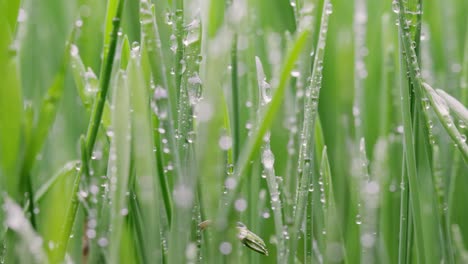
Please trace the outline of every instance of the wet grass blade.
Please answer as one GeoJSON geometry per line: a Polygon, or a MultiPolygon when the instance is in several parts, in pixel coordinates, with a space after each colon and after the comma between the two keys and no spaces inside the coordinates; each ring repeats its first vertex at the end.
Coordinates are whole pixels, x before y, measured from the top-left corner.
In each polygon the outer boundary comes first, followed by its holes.
{"type": "MultiPolygon", "coordinates": [[[[110,82],[112,67],[117,44],[117,37],[120,24],[124,0],[119,0],[115,18],[113,20],[113,29],[110,38],[110,42],[109,53],[105,61],[103,68],[103,75],[101,75],[100,89],[97,93],[97,97],[94,103],[88,128],[86,138],[82,137],[81,144],[82,165],[89,169],[88,162],[91,158],[99,128],[101,123],[102,115],[110,82]]],[[[76,216],[79,204],[78,196],[78,192],[82,174],[87,173],[78,171],[77,170],[71,194],[71,203],[68,209],[67,209],[65,221],[61,230],[61,238],[58,244],[59,248],[55,251],[53,259],[55,261],[61,261],[64,259],[67,246],[76,216]]]]}
{"type": "MultiPolygon", "coordinates": [[[[454,143],[459,149],[462,156],[466,163],[468,163],[468,146],[466,142],[466,136],[461,134],[458,130],[450,114],[449,109],[445,100],[440,96],[441,92],[436,92],[431,86],[426,83],[422,83],[426,92],[430,102],[440,122],[454,143]]],[[[456,103],[457,113],[461,110],[467,110],[462,106],[456,103]]],[[[449,97],[450,105],[453,106],[453,98],[449,97]]],[[[448,95],[442,92],[445,98],[448,95]]],[[[459,102],[455,100],[457,103],[459,102]]]]}
{"type": "Polygon", "coordinates": [[[316,118],[318,110],[318,103],[322,82],[323,58],[324,58],[329,16],[332,11],[332,7],[330,1],[326,0],[323,4],[319,32],[313,65],[311,78],[305,91],[304,114],[303,125],[300,142],[300,146],[298,164],[298,169],[300,177],[296,197],[296,208],[294,212],[294,220],[290,235],[290,243],[289,262],[295,262],[297,246],[297,238],[306,214],[308,191],[310,184],[313,183],[313,170],[314,134],[316,118]]]}
{"type": "Polygon", "coordinates": [[[113,135],[111,142],[109,165],[110,171],[110,187],[111,217],[110,226],[113,228],[109,238],[110,243],[109,248],[109,254],[108,261],[111,263],[117,263],[120,257],[120,250],[122,246],[121,241],[125,230],[124,227],[125,219],[129,211],[127,204],[126,194],[128,191],[128,181],[130,170],[131,136],[130,130],[131,126],[130,111],[130,93],[126,78],[121,72],[118,76],[118,80],[113,93],[114,99],[112,117],[112,127],[113,135]]]}
{"type": "MultiPolygon", "coordinates": [[[[104,57],[102,71],[101,69],[99,88],[93,106],[86,136],[86,142],[87,156],[91,157],[100,125],[102,120],[103,111],[106,100],[107,93],[110,85],[111,76],[117,44],[118,33],[122,16],[122,12],[125,0],[118,0],[117,11],[116,9],[115,17],[109,18],[112,12],[107,13],[108,16],[107,21],[112,20],[112,32],[110,35],[108,53],[106,49],[107,47],[105,42],[104,47],[104,57]]],[[[111,0],[108,4],[109,11],[112,5],[116,2],[111,0]]]]}
{"type": "MultiPolygon", "coordinates": [[[[468,108],[465,107],[462,103],[452,96],[443,90],[439,89],[436,89],[437,94],[444,99],[447,105],[461,120],[464,124],[468,124],[468,108]]],[[[432,94],[434,90],[430,90],[432,94]]]]}
{"type": "MultiPolygon", "coordinates": [[[[91,113],[94,99],[99,88],[99,81],[92,69],[88,67],[87,70],[85,67],[77,50],[76,52],[72,54],[70,61],[72,70],[73,77],[80,97],[83,104],[88,113],[91,113]]],[[[105,130],[109,127],[110,121],[110,108],[108,102],[106,101],[103,112],[102,121],[102,125],[105,130]]],[[[74,49],[77,49],[77,47],[73,45],[74,49]]]]}

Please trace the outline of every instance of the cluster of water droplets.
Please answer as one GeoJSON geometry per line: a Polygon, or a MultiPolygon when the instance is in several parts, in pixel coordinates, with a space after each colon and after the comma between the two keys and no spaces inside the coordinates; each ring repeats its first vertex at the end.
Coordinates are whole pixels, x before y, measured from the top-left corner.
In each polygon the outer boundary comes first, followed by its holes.
{"type": "Polygon", "coordinates": [[[140,23],[142,26],[146,26],[152,24],[153,22],[153,15],[151,9],[151,5],[150,1],[146,0],[142,0],[141,2],[140,0],[140,23]]]}

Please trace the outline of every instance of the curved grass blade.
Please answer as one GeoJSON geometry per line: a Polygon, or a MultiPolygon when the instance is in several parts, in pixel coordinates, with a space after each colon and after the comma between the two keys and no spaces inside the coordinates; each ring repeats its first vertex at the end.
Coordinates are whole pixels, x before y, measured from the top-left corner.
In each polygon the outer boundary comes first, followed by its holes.
{"type": "Polygon", "coordinates": [[[466,124],[468,124],[468,109],[459,101],[449,94],[443,90],[439,89],[436,89],[437,94],[444,99],[448,107],[466,124]]]}
{"type": "Polygon", "coordinates": [[[466,248],[465,250],[465,245],[460,228],[458,225],[455,224],[451,226],[451,231],[454,238],[455,246],[458,252],[458,263],[467,263],[468,261],[468,251],[466,248]]]}
{"type": "Polygon", "coordinates": [[[38,188],[34,195],[34,201],[35,203],[39,203],[42,199],[47,194],[57,181],[61,181],[63,177],[67,176],[69,172],[73,170],[78,166],[79,162],[80,161],[70,161],[61,169],[55,174],[47,180],[47,182],[42,185],[42,186],[38,188]]]}
{"type": "MultiPolygon", "coordinates": [[[[78,93],[85,108],[89,114],[92,110],[92,107],[94,99],[99,88],[99,81],[95,74],[91,68],[86,69],[84,65],[78,52],[72,54],[70,62],[73,76],[78,93]]],[[[102,125],[104,129],[108,129],[110,122],[110,108],[108,103],[106,100],[103,112],[102,121],[102,125]]]]}
{"type": "MultiPolygon", "coordinates": [[[[426,93],[433,108],[440,122],[452,140],[456,145],[460,151],[465,162],[468,164],[468,146],[466,142],[466,137],[459,132],[449,112],[449,108],[446,103],[446,101],[440,96],[440,92],[436,92],[431,86],[426,83],[423,83],[426,93]]],[[[450,97],[452,107],[454,99],[450,97]]],[[[458,109],[461,105],[457,105],[458,109]]],[[[447,94],[443,93],[445,97],[447,94]]]]}
{"type": "MultiPolygon", "coordinates": [[[[81,171],[82,167],[76,163],[72,163],[63,168],[55,178],[55,180],[49,187],[46,185],[48,189],[44,189],[43,195],[39,194],[37,197],[38,201],[44,200],[46,193],[49,198],[48,202],[45,204],[53,204],[55,207],[49,207],[44,209],[45,213],[54,213],[55,217],[51,219],[46,231],[47,231],[43,238],[49,243],[49,259],[53,264],[62,261],[65,257],[67,249],[68,243],[78,207],[80,203],[78,193],[82,173],[81,171]],[[67,194],[64,198],[61,188],[72,186],[70,191],[67,194]],[[57,202],[49,202],[54,199],[57,202]],[[65,205],[61,204],[65,200],[65,205]],[[57,199],[61,196],[61,200],[57,199]],[[73,167],[70,165],[77,165],[73,167]]],[[[81,137],[81,146],[84,147],[84,137],[81,137]]]]}

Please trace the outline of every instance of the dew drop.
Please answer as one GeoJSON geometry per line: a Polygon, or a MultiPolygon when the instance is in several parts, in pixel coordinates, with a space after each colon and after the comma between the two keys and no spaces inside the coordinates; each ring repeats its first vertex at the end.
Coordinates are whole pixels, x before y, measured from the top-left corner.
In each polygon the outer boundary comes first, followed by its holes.
{"type": "Polygon", "coordinates": [[[108,242],[107,238],[102,237],[98,239],[98,245],[101,247],[106,247],[108,244],[108,242]]]}
{"type": "Polygon", "coordinates": [[[224,255],[229,255],[232,251],[232,247],[231,243],[227,242],[222,242],[219,247],[220,252],[224,255]]]}
{"type": "Polygon", "coordinates": [[[331,2],[329,2],[326,7],[325,11],[327,15],[328,15],[332,14],[333,10],[333,6],[332,6],[331,2]]]}
{"type": "Polygon", "coordinates": [[[262,162],[266,170],[267,169],[273,169],[274,163],[274,156],[270,149],[267,149],[263,151],[262,156],[262,162]]]}
{"type": "Polygon", "coordinates": [[[361,243],[364,248],[372,248],[374,246],[375,242],[375,236],[369,233],[366,233],[362,235],[360,241],[361,239],[361,243]]]}
{"type": "Polygon", "coordinates": [[[362,223],[361,215],[359,214],[357,214],[356,217],[356,221],[355,221],[357,225],[361,225],[362,223]]]}
{"type": "Polygon", "coordinates": [[[236,200],[234,206],[235,204],[235,209],[239,212],[244,212],[247,208],[247,201],[245,199],[241,198],[236,200]]]}
{"type": "Polygon", "coordinates": [[[231,190],[235,188],[237,184],[237,183],[236,179],[232,178],[233,177],[228,177],[225,182],[225,184],[226,188],[231,190]]]}
{"type": "Polygon", "coordinates": [[[262,103],[264,104],[268,104],[272,99],[271,90],[271,85],[267,82],[262,63],[259,57],[255,57],[256,62],[257,78],[259,88],[262,99],[262,103]]]}
{"type": "Polygon", "coordinates": [[[74,57],[77,56],[78,56],[79,51],[77,46],[73,44],[70,47],[70,55],[74,57]]]}
{"type": "Polygon", "coordinates": [[[294,71],[291,71],[291,76],[296,78],[300,77],[300,72],[296,70],[292,70],[294,71]]]}
{"type": "Polygon", "coordinates": [[[221,137],[218,143],[221,149],[224,150],[229,150],[232,146],[232,138],[229,136],[221,136],[221,137]]]}

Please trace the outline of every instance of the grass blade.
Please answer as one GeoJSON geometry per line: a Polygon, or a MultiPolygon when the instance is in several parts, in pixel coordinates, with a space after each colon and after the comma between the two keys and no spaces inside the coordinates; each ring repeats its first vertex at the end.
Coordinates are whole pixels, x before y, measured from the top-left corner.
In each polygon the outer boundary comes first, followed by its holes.
{"type": "MultiPolygon", "coordinates": [[[[452,96],[444,91],[440,89],[436,89],[437,94],[444,99],[448,107],[466,124],[468,124],[468,109],[460,102],[452,96]]],[[[433,91],[432,89],[431,92],[433,91]]]]}
{"type": "Polygon", "coordinates": [[[286,87],[286,83],[289,78],[290,74],[307,38],[309,31],[303,31],[298,37],[293,48],[291,49],[288,57],[283,67],[279,84],[275,91],[275,93],[270,104],[266,109],[261,120],[263,120],[258,129],[246,144],[248,146],[241,153],[240,158],[236,166],[235,172],[233,176],[237,183],[235,189],[230,193],[227,201],[227,205],[219,214],[219,220],[224,222],[230,210],[236,195],[239,192],[242,181],[245,177],[245,172],[253,156],[258,150],[260,147],[262,139],[272,122],[280,106],[286,87]]]}
{"type": "MultiPolygon", "coordinates": [[[[283,224],[282,202],[280,196],[280,192],[278,188],[279,184],[276,175],[274,167],[274,155],[270,147],[270,136],[268,131],[268,133],[264,138],[264,143],[262,147],[262,153],[261,155],[264,173],[266,177],[269,194],[270,194],[271,204],[274,216],[276,238],[277,242],[277,263],[286,263],[288,255],[285,239],[285,227],[283,224]]],[[[257,66],[257,73],[260,93],[265,93],[265,90],[269,84],[265,83],[265,78],[262,65],[260,59],[256,56],[257,66]]],[[[264,105],[267,105],[268,101],[262,100],[264,105]]],[[[262,96],[265,100],[265,94],[262,96]]]]}
{"type": "Polygon", "coordinates": [[[129,87],[132,87],[131,106],[133,110],[132,119],[132,133],[139,136],[132,139],[132,157],[135,168],[135,182],[137,195],[139,198],[141,209],[143,224],[146,230],[143,234],[144,248],[143,252],[146,259],[151,259],[158,263],[162,263],[162,253],[160,229],[160,190],[157,178],[157,171],[154,158],[153,149],[154,145],[153,140],[150,106],[148,91],[143,78],[140,61],[140,53],[139,49],[133,48],[127,71],[129,87]]]}
{"type": "Polygon", "coordinates": [[[313,161],[315,120],[318,112],[318,103],[320,92],[322,78],[323,62],[325,51],[326,38],[328,30],[328,20],[332,10],[331,1],[324,1],[319,31],[319,36],[316,49],[311,78],[305,93],[303,130],[301,134],[298,167],[298,171],[302,173],[296,198],[296,208],[294,212],[294,223],[292,228],[290,237],[291,245],[289,259],[290,262],[294,262],[297,248],[297,239],[305,215],[306,201],[310,184],[313,183],[313,171],[311,162],[313,161]]]}
{"type": "MultiPolygon", "coordinates": [[[[4,73],[6,78],[2,80],[0,87],[0,187],[0,192],[6,192],[14,199],[18,198],[19,176],[19,158],[21,147],[20,143],[21,137],[23,112],[22,107],[22,91],[17,67],[16,56],[12,56],[10,49],[10,45],[13,39],[13,30],[7,20],[13,14],[7,14],[8,8],[3,7],[5,4],[14,6],[16,1],[3,1],[0,6],[0,35],[2,36],[0,39],[0,72],[4,73]]],[[[0,214],[0,222],[3,218],[1,212],[0,214]]]]}
{"type": "MultiPolygon", "coordinates": [[[[106,52],[106,42],[104,46],[104,65],[103,65],[100,77],[100,88],[97,93],[96,99],[94,102],[90,120],[86,136],[86,141],[87,157],[91,157],[95,143],[100,124],[102,120],[103,111],[110,82],[117,42],[118,31],[119,31],[123,7],[126,0],[118,0],[117,10],[115,16],[112,20],[112,32],[110,36],[110,40],[108,52],[106,52]]],[[[110,10],[115,1],[110,0],[108,8],[110,10]]],[[[108,11],[107,15],[109,16],[112,12],[108,11]]],[[[111,19],[108,17],[107,22],[111,19]]]]}
{"type": "MultiPolygon", "coordinates": [[[[465,162],[468,163],[468,146],[466,142],[466,136],[462,135],[458,130],[451,116],[450,117],[449,109],[445,100],[439,95],[442,92],[436,92],[431,86],[426,83],[423,83],[426,92],[430,102],[433,108],[436,113],[439,120],[449,136],[456,145],[460,151],[465,162]]],[[[461,109],[466,110],[462,105],[456,104],[457,112],[461,110],[461,109]]],[[[453,98],[449,98],[451,107],[453,107],[453,98]]],[[[445,98],[448,94],[443,93],[445,98]]]]}
{"type": "Polygon", "coordinates": [[[109,239],[110,243],[109,248],[109,257],[108,259],[110,263],[117,263],[120,257],[120,250],[122,246],[120,242],[124,233],[124,226],[125,218],[129,210],[126,203],[126,194],[128,191],[128,181],[130,170],[131,136],[130,130],[131,126],[130,113],[130,104],[129,100],[130,96],[129,87],[126,79],[121,72],[118,76],[118,83],[113,94],[114,96],[112,119],[112,126],[113,136],[111,142],[109,165],[110,171],[110,185],[111,219],[111,226],[112,230],[109,239]]]}

